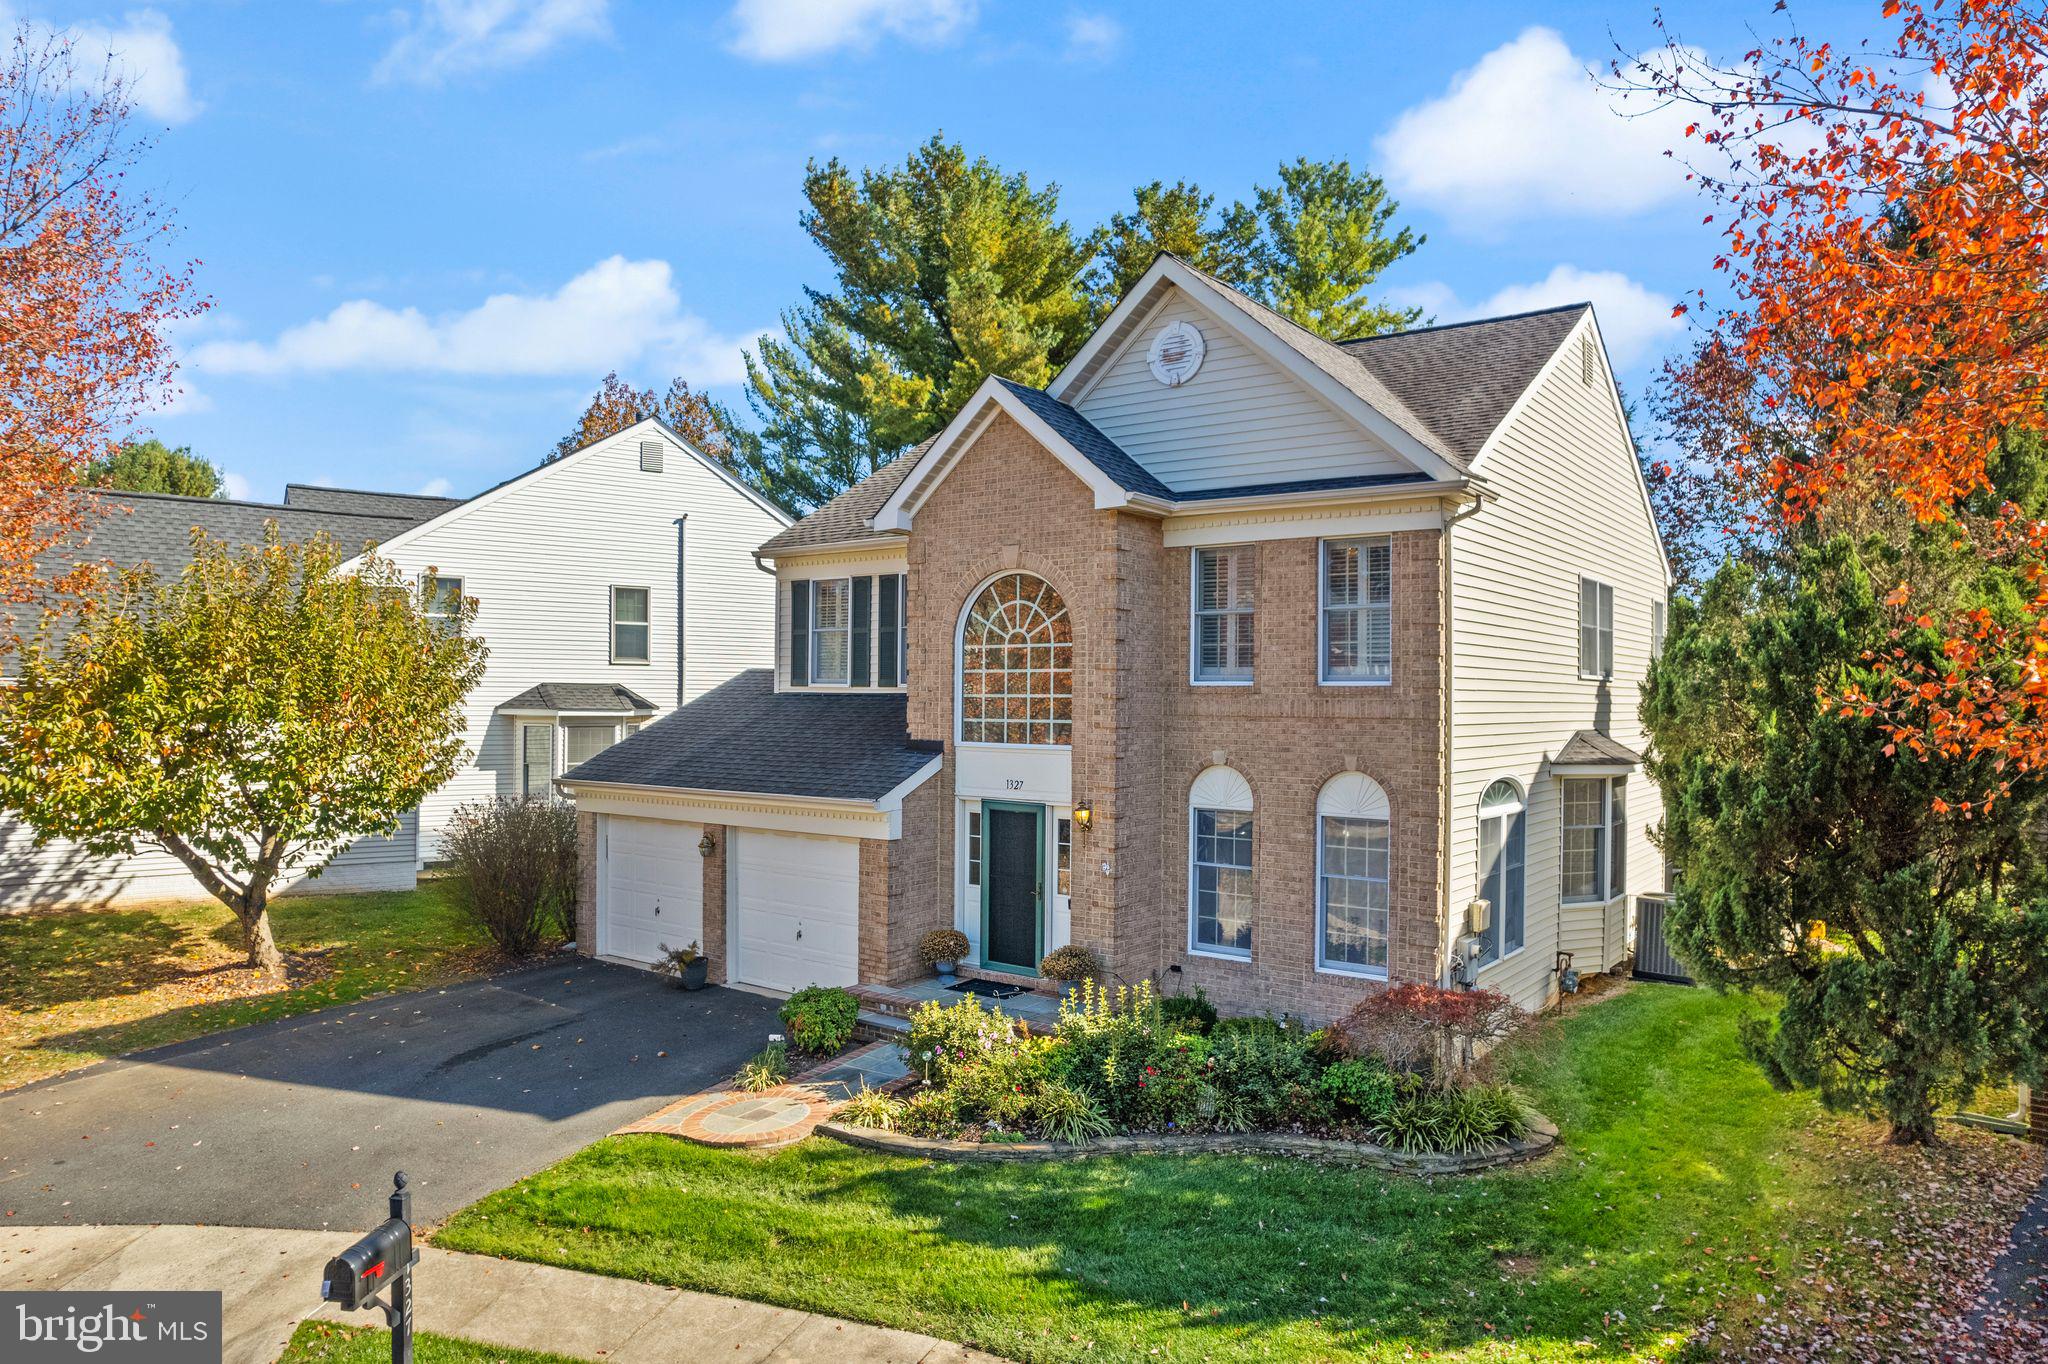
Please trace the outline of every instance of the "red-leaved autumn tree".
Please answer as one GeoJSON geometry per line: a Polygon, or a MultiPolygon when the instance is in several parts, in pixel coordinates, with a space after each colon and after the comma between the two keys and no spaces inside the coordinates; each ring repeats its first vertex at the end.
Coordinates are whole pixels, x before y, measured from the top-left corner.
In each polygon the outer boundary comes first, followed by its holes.
{"type": "Polygon", "coordinates": [[[134,184],[133,173],[149,143],[137,134],[125,85],[104,62],[91,66],[68,38],[22,24],[0,60],[0,604],[26,603],[51,584],[38,562],[85,525],[95,504],[79,491],[87,462],[106,453],[140,413],[170,396],[173,362],[166,328],[207,306],[194,296],[191,263],[165,268],[155,260],[171,228],[169,214],[134,184]]]}
{"type": "Polygon", "coordinates": [[[732,422],[728,414],[680,377],[674,378],[665,394],[634,388],[614,371],[607,374],[572,431],[560,439],[547,458],[555,460],[651,417],[660,419],[699,451],[729,464],[733,457],[732,422]]]}
{"type": "MultiPolygon", "coordinates": [[[[2009,566],[2029,588],[2019,613],[1949,605],[1908,578],[1888,586],[1897,630],[1937,629],[1945,641],[1937,663],[1877,656],[1880,687],[1844,689],[1841,704],[1880,717],[1905,752],[1995,756],[2009,776],[2048,766],[2048,521],[1994,494],[1992,467],[2003,441],[2048,434],[2048,152],[2048,15],[2018,0],[1922,4],[1887,0],[1881,14],[1895,28],[1884,42],[1842,47],[1795,33],[1763,43],[1730,67],[1714,67],[1677,41],[1617,73],[1625,83],[1691,109],[1692,168],[1715,199],[1732,302],[1707,318],[1711,332],[1694,362],[1677,372],[1694,430],[1763,534],[1830,517],[1857,531],[1890,512],[1951,536],[1953,544],[2009,566]]],[[[1998,792],[1956,792],[1964,807],[1998,792]]],[[[1688,306],[1707,315],[1705,290],[1688,306]]]]}

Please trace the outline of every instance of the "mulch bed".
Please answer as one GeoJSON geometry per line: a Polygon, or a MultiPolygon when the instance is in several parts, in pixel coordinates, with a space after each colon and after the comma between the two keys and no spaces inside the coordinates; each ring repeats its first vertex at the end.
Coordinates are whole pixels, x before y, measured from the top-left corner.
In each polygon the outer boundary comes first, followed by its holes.
{"type": "Polygon", "coordinates": [[[2026,1310],[2034,1295],[1988,1297],[1991,1269],[2005,1249],[2021,1210],[2043,1180],[2048,1152],[2010,1137],[1944,1126],[1941,1143],[1926,1149],[1884,1146],[1875,1138],[1848,1138],[1836,1181],[1855,1186],[1854,1201],[1874,1201],[1888,1211],[1875,1225],[1863,1226],[1832,1250],[1811,1255],[1796,1286],[1767,1315],[1741,1332],[1747,1343],[1737,1351],[1711,1321],[1696,1334],[1696,1343],[1727,1357],[1772,1364],[1821,1360],[1951,1361],[2007,1364],[2048,1359],[2048,1322],[2026,1310]]]}

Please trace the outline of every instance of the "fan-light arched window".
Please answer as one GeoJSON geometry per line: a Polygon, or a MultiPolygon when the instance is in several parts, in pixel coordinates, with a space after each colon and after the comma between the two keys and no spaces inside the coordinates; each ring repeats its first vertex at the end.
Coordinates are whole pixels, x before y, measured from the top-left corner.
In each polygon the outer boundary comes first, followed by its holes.
{"type": "Polygon", "coordinates": [[[1003,574],[984,586],[969,605],[962,624],[960,650],[960,738],[962,742],[1025,745],[1069,745],[1072,719],[1073,647],[1071,624],[1063,599],[1046,581],[1022,572],[1003,574]]]}
{"type": "Polygon", "coordinates": [[[1524,944],[1525,902],[1524,880],[1526,808],[1523,794],[1513,781],[1501,779],[1490,784],[1482,794],[1479,805],[1478,897],[1490,901],[1492,906],[1481,962],[1491,961],[1521,949],[1524,944]]]}
{"type": "Polygon", "coordinates": [[[1247,959],[1251,953],[1255,897],[1252,865],[1253,794],[1244,776],[1228,766],[1212,766],[1200,773],[1190,788],[1190,951],[1247,959]]]}
{"type": "Polygon", "coordinates": [[[1327,781],[1317,800],[1317,870],[1318,966],[1323,969],[1376,976],[1387,975],[1390,928],[1390,806],[1384,791],[1373,779],[1359,772],[1345,772],[1327,781]]]}

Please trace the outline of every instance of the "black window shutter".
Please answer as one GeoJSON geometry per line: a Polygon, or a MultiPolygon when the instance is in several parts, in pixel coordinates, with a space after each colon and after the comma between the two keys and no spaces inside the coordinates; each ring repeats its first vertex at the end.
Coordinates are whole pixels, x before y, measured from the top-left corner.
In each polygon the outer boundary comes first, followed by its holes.
{"type": "Polygon", "coordinates": [[[879,578],[879,619],[876,655],[877,686],[887,688],[899,686],[900,649],[899,624],[900,575],[879,578]]]}
{"type": "Polygon", "coordinates": [[[808,581],[799,579],[790,583],[790,635],[788,683],[792,686],[808,686],[809,656],[808,620],[810,609],[810,585],[808,581]]]}
{"type": "Polygon", "coordinates": [[[852,578],[850,647],[851,653],[850,685],[858,687],[869,686],[871,677],[872,617],[873,577],[863,576],[852,578]]]}

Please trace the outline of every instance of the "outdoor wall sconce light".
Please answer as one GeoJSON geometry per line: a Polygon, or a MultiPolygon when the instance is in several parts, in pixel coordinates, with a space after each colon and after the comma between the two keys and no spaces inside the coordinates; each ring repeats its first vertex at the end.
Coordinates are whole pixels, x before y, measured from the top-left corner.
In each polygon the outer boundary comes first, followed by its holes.
{"type": "Polygon", "coordinates": [[[1085,829],[1089,827],[1092,821],[1092,806],[1085,802],[1075,806],[1070,817],[1077,828],[1085,829]]]}
{"type": "Polygon", "coordinates": [[[708,858],[712,856],[717,848],[712,835],[707,831],[702,837],[698,845],[698,850],[703,857],[708,858]]]}

